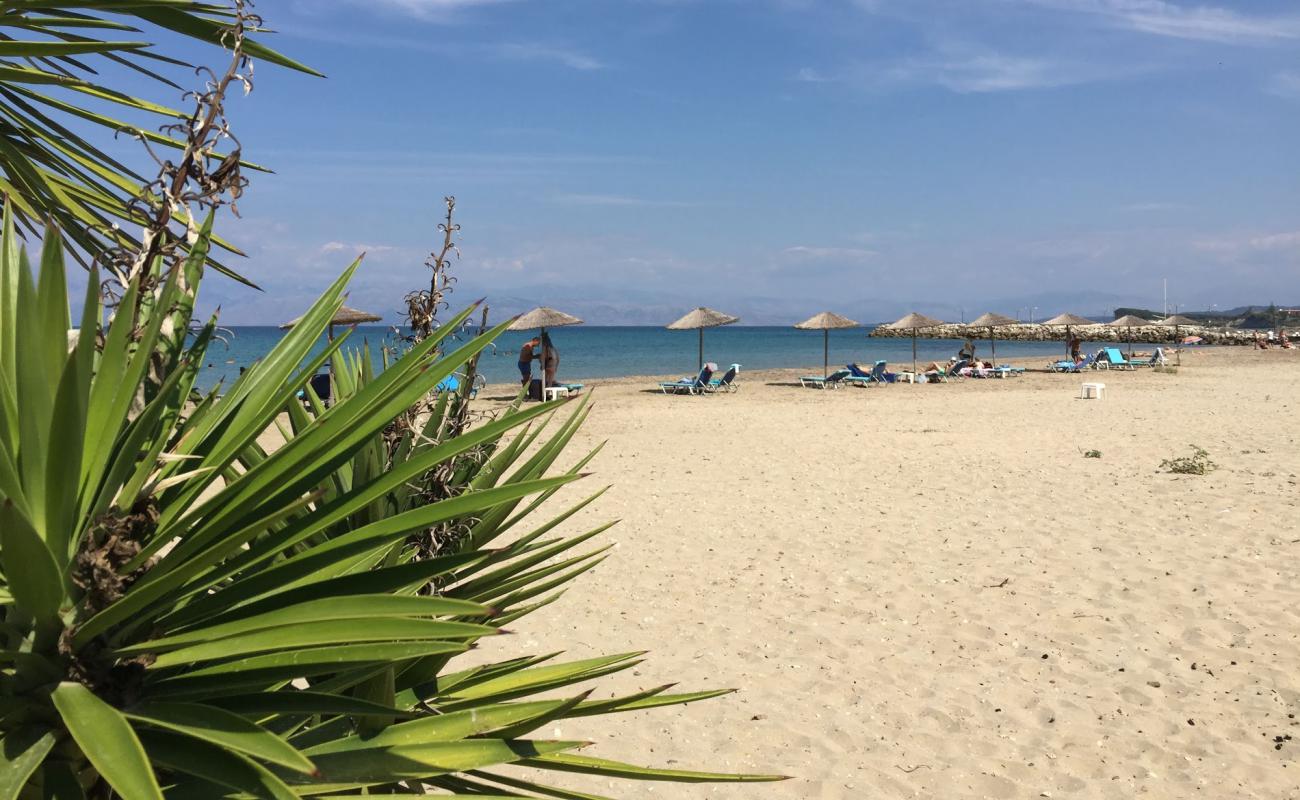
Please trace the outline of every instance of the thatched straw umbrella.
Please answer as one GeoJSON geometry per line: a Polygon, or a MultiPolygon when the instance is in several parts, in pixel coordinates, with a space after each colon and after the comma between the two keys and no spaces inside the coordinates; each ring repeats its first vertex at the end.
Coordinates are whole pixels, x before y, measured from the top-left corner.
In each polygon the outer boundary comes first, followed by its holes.
{"type": "Polygon", "coordinates": [[[996,313],[990,312],[982,315],[968,324],[971,327],[985,327],[989,328],[991,351],[994,366],[997,366],[995,338],[995,327],[1018,324],[1018,320],[996,313]]]}
{"type": "Polygon", "coordinates": [[[824,337],[824,377],[828,377],[829,373],[828,364],[828,342],[830,329],[844,329],[858,327],[859,323],[827,310],[793,326],[798,329],[809,330],[822,330],[824,337]]]}
{"type": "Polygon", "coordinates": [[[547,350],[545,346],[545,340],[546,329],[550,328],[582,324],[584,322],[575,316],[547,307],[538,307],[524,314],[515,320],[506,330],[513,331],[526,331],[539,328],[539,337],[543,342],[543,347],[541,363],[541,399],[545,399],[547,350]]]}
{"type": "MultiPolygon", "coordinates": [[[[339,309],[330,321],[328,329],[328,339],[332,341],[333,337],[333,330],[335,326],[353,326],[368,322],[377,322],[382,320],[381,316],[340,305],[339,309]]],[[[279,329],[288,329],[293,327],[302,320],[301,316],[281,325],[279,329]]]]}
{"type": "Polygon", "coordinates": [[[1069,354],[1070,328],[1074,326],[1092,325],[1097,324],[1092,320],[1069,313],[1063,313],[1041,324],[1048,326],[1065,328],[1065,337],[1067,354],[1069,354]]]}
{"type": "Polygon", "coordinates": [[[1122,327],[1127,329],[1127,336],[1129,348],[1128,357],[1131,361],[1133,353],[1132,330],[1135,327],[1142,327],[1156,325],[1156,323],[1141,317],[1129,314],[1107,323],[1107,326],[1119,328],[1122,327]]]}
{"type": "Polygon", "coordinates": [[[1175,345],[1176,363],[1181,365],[1181,348],[1177,346],[1179,343],[1178,328],[1181,326],[1194,326],[1198,324],[1196,320],[1190,318],[1182,315],[1171,315],[1159,321],[1157,324],[1164,326],[1171,326],[1174,328],[1173,335],[1173,341],[1175,345]]]}
{"type": "Polygon", "coordinates": [[[715,327],[732,324],[739,321],[739,318],[705,307],[699,307],[665,327],[671,330],[699,329],[699,368],[703,368],[703,329],[710,327],[715,327]]]}
{"type": "Polygon", "coordinates": [[[921,329],[932,328],[944,325],[942,321],[913,312],[885,327],[897,330],[910,330],[912,335],[913,367],[913,375],[917,375],[917,331],[921,329]]]}

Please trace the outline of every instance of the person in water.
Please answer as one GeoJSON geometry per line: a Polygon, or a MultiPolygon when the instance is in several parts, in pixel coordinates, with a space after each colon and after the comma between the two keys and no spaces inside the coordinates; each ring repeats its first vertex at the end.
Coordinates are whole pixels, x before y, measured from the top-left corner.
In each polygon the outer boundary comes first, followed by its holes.
{"type": "Polygon", "coordinates": [[[536,347],[540,344],[540,340],[536,337],[526,341],[520,351],[517,365],[521,376],[521,385],[526,386],[530,383],[532,376],[532,361],[538,358],[536,351],[536,347]]]}

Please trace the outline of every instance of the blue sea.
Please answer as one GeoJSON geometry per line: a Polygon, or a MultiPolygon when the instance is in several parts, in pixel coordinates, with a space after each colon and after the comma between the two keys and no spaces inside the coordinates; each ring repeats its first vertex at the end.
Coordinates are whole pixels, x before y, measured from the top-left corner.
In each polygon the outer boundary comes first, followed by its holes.
{"type": "MultiPolygon", "coordinates": [[[[697,331],[672,331],[661,327],[583,326],[552,330],[552,339],[561,356],[560,380],[579,381],[637,375],[683,376],[697,372],[698,338],[697,331]]],[[[823,332],[798,330],[790,327],[728,326],[704,331],[704,358],[723,366],[739,362],[744,370],[799,368],[820,374],[823,355],[823,332]]],[[[265,355],[284,334],[279,328],[269,327],[230,327],[223,342],[213,342],[197,385],[205,390],[223,380],[229,385],[240,369],[265,355]]],[[[869,327],[829,331],[830,368],[852,362],[870,364],[882,358],[894,365],[912,362],[912,339],[868,338],[869,327]]],[[[491,385],[518,381],[516,365],[519,348],[534,334],[509,332],[502,335],[480,360],[480,371],[491,385]]],[[[997,342],[997,359],[1040,359],[1044,362],[1064,355],[1064,342],[997,342]]],[[[377,366],[381,347],[395,343],[391,328],[384,326],[358,326],[344,346],[351,348],[369,342],[377,366]]],[[[918,339],[918,360],[947,360],[961,348],[958,340],[918,339]]],[[[977,343],[980,358],[991,358],[988,339],[977,343]]]]}

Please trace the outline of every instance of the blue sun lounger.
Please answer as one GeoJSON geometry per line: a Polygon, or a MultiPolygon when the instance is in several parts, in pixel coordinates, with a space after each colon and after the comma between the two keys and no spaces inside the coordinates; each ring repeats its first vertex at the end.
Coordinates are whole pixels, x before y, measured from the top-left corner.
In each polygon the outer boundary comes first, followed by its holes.
{"type": "Polygon", "coordinates": [[[1098,358],[1097,363],[1101,367],[1109,369],[1134,369],[1134,365],[1126,359],[1118,348],[1112,347],[1107,347],[1102,349],[1105,359],[1098,358]]]}
{"type": "Polygon", "coordinates": [[[844,380],[852,374],[849,369],[839,369],[827,376],[804,376],[799,379],[801,386],[807,388],[818,388],[822,389],[835,388],[843,384],[844,380]]]}
{"type": "Polygon", "coordinates": [[[738,386],[734,383],[741,365],[733,363],[722,377],[717,379],[712,379],[708,384],[707,390],[711,392],[733,392],[738,391],[738,386]]]}
{"type": "Polygon", "coordinates": [[[665,394],[701,394],[706,392],[711,381],[713,372],[707,364],[700,371],[695,378],[684,378],[675,382],[659,382],[659,389],[665,394]]]}
{"type": "Polygon", "coordinates": [[[1141,366],[1148,367],[1163,366],[1167,364],[1167,360],[1162,347],[1157,347],[1151,355],[1145,360],[1135,360],[1131,361],[1131,365],[1135,367],[1141,366]]]}
{"type": "Polygon", "coordinates": [[[1064,373],[1078,373],[1085,369],[1095,366],[1096,355],[1090,355],[1083,361],[1077,364],[1071,360],[1061,360],[1048,365],[1048,369],[1053,372],[1064,373]]]}
{"type": "Polygon", "coordinates": [[[874,365],[870,373],[863,372],[857,364],[849,364],[845,367],[852,373],[844,381],[850,385],[864,386],[883,385],[892,382],[892,376],[886,372],[887,360],[878,360],[874,365]]]}

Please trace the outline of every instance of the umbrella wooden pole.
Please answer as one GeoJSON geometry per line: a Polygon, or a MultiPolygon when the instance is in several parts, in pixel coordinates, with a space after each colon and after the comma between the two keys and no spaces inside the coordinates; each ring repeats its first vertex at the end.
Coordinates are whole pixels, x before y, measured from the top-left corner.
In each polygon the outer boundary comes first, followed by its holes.
{"type": "Polygon", "coordinates": [[[995,368],[997,364],[995,338],[995,328],[990,325],[990,339],[992,362],[995,368]]]}
{"type": "Polygon", "coordinates": [[[915,383],[915,379],[917,376],[917,337],[916,330],[913,329],[912,339],[913,361],[913,383],[915,383]]]}
{"type": "Polygon", "coordinates": [[[541,353],[542,357],[540,363],[540,383],[541,389],[539,395],[539,400],[545,402],[546,376],[546,357],[547,351],[545,334],[546,334],[545,328],[541,326],[539,335],[541,346],[541,353]]]}
{"type": "Polygon", "coordinates": [[[698,329],[699,338],[698,353],[698,361],[697,370],[698,370],[703,368],[703,327],[698,329]]]}
{"type": "Polygon", "coordinates": [[[824,378],[829,377],[828,360],[828,345],[829,329],[824,329],[824,378]]]}

